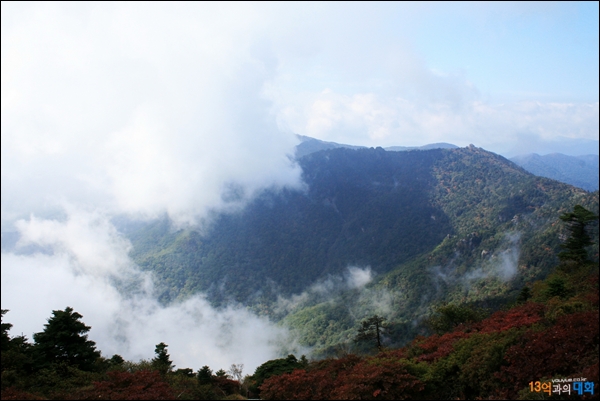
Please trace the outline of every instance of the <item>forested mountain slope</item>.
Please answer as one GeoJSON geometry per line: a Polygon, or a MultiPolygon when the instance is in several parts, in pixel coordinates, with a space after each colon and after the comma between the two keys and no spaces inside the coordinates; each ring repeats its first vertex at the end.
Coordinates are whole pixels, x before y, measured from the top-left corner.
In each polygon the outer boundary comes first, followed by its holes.
{"type": "Polygon", "coordinates": [[[279,294],[287,295],[301,291],[320,278],[343,272],[349,264],[363,266],[369,265],[377,272],[388,271],[397,264],[434,248],[453,228],[439,207],[429,201],[431,188],[435,185],[433,166],[440,154],[435,151],[398,153],[371,149],[356,150],[335,149],[308,155],[300,161],[308,187],[306,192],[286,191],[276,192],[266,191],[239,214],[218,216],[208,234],[203,236],[193,231],[170,233],[166,222],[158,223],[131,237],[138,252],[134,255],[141,265],[157,272],[170,291],[166,299],[173,299],[179,290],[208,290],[214,300],[223,293],[240,301],[250,301],[260,296],[272,300],[279,294]]]}
{"type": "MultiPolygon", "coordinates": [[[[537,399],[575,394],[583,399],[598,399],[598,254],[590,255],[591,236],[598,236],[598,214],[577,205],[559,216],[560,224],[568,234],[557,264],[546,279],[530,282],[522,288],[516,299],[491,313],[473,305],[462,305],[456,302],[434,306],[424,324],[434,335],[416,337],[401,347],[391,347],[384,342],[398,337],[398,320],[375,315],[363,320],[351,337],[363,345],[363,350],[349,349],[348,342],[338,341],[332,357],[320,358],[291,355],[266,361],[251,374],[242,378],[243,365],[233,364],[227,373],[223,369],[213,372],[207,364],[195,371],[191,368],[175,369],[164,341],[155,346],[155,356],[152,360],[126,361],[118,353],[107,359],[86,334],[91,328],[79,320],[84,317],[68,306],[64,311],[55,310],[42,331],[33,335],[34,343],[29,343],[26,337],[9,335],[12,324],[3,321],[7,310],[2,309],[2,399],[246,399],[393,399],[537,399]]],[[[323,305],[304,308],[311,326],[322,318],[323,305]]],[[[364,289],[358,293],[337,294],[346,302],[352,294],[360,300],[366,294],[364,289]]],[[[339,308],[340,302],[328,302],[330,313],[339,308]]],[[[329,320],[329,330],[335,324],[337,320],[329,320]]]]}
{"type": "MultiPolygon", "coordinates": [[[[473,305],[494,310],[513,300],[524,285],[546,276],[557,262],[556,255],[565,233],[557,216],[579,203],[598,213],[598,191],[591,194],[568,185],[531,175],[500,156],[474,147],[463,149],[434,151],[436,162],[431,166],[435,184],[428,191],[428,203],[441,212],[452,231],[435,248],[396,266],[392,271],[376,276],[373,282],[361,291],[351,289],[334,300],[328,299],[302,304],[291,311],[284,320],[289,325],[298,329],[306,343],[327,355],[337,351],[339,344],[350,344],[360,319],[377,314],[387,317],[391,324],[388,346],[399,345],[413,338],[415,334],[427,332],[420,322],[431,313],[432,308],[444,302],[473,305]]],[[[591,228],[595,244],[591,250],[592,258],[598,262],[598,225],[591,228]]]]}
{"type": "Polygon", "coordinates": [[[154,271],[160,280],[163,301],[168,302],[196,291],[206,291],[213,302],[218,303],[233,300],[256,305],[271,305],[278,297],[301,293],[310,285],[331,276],[344,274],[349,266],[370,267],[378,279],[391,272],[385,279],[391,285],[407,279],[408,268],[397,268],[410,262],[421,274],[411,286],[425,294],[433,285],[442,286],[452,278],[470,273],[475,277],[522,281],[543,275],[546,268],[555,262],[554,251],[539,247],[540,240],[558,247],[557,216],[577,203],[597,203],[597,197],[577,188],[528,173],[501,156],[471,146],[466,148],[419,151],[389,152],[382,149],[332,149],[310,154],[300,159],[307,191],[266,191],[239,213],[217,216],[209,231],[202,234],[191,229],[173,232],[166,220],[152,223],[129,233],[134,245],[134,258],[143,268],[154,271]],[[494,259],[512,262],[516,266],[506,266],[506,271],[494,273],[494,259]],[[431,282],[435,274],[446,279],[431,282]]]}

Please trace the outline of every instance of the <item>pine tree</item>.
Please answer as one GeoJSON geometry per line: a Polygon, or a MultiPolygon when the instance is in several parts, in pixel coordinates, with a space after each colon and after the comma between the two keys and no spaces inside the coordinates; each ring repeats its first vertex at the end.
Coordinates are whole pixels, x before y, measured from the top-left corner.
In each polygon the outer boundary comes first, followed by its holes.
{"type": "MultiPolygon", "coordinates": [[[[8,323],[1,322],[1,343],[0,348],[1,346],[1,351],[4,352],[8,350],[10,346],[10,337],[8,333],[12,326],[12,324],[8,323]]],[[[9,311],[6,309],[1,309],[1,316],[3,319],[4,315],[9,311]]]]}
{"type": "Polygon", "coordinates": [[[205,365],[198,371],[197,377],[200,384],[207,384],[211,383],[212,379],[213,373],[209,366],[205,365]]]}
{"type": "Polygon", "coordinates": [[[586,231],[586,226],[593,221],[598,220],[598,216],[580,205],[576,205],[572,212],[561,215],[560,219],[566,222],[569,230],[571,234],[564,244],[560,245],[564,250],[557,255],[563,262],[568,261],[574,261],[580,263],[588,261],[588,256],[586,247],[593,244],[589,236],[586,231]]]}
{"type": "Polygon", "coordinates": [[[382,332],[385,327],[385,323],[386,319],[375,314],[373,317],[367,319],[362,322],[355,339],[357,342],[361,341],[365,341],[375,340],[378,349],[382,349],[382,332]]]}
{"type": "Polygon", "coordinates": [[[163,375],[171,371],[174,367],[171,360],[170,361],[170,356],[167,352],[167,347],[168,347],[165,343],[161,342],[162,343],[157,344],[155,348],[155,352],[156,356],[151,361],[154,368],[156,369],[163,375]]]}
{"type": "Polygon", "coordinates": [[[94,362],[101,356],[100,352],[96,350],[94,341],[88,340],[86,333],[92,328],[80,321],[82,315],[73,311],[72,307],[67,307],[64,311],[58,310],[53,311],[53,317],[49,318],[44,331],[33,335],[34,343],[34,351],[37,368],[47,367],[59,363],[65,363],[72,366],[76,366],[80,369],[89,371],[94,370],[94,362]]]}
{"type": "MultiPolygon", "coordinates": [[[[1,365],[3,371],[12,371],[11,375],[7,376],[2,375],[2,386],[9,385],[14,378],[19,375],[26,375],[30,374],[33,367],[33,363],[31,351],[32,346],[23,335],[11,337],[8,332],[13,325],[9,323],[1,322],[2,335],[1,348],[1,365]]],[[[2,319],[8,310],[2,308],[1,313],[2,319]]]]}

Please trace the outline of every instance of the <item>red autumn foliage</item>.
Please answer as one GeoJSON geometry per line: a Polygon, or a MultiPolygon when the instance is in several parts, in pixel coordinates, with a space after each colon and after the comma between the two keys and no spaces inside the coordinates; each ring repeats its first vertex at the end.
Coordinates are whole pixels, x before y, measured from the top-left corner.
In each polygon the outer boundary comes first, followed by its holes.
{"type": "Polygon", "coordinates": [[[330,392],[331,380],[324,371],[314,371],[308,372],[301,369],[297,369],[290,373],[286,373],[266,379],[260,388],[260,395],[262,399],[299,400],[327,399],[330,392]]]}
{"type": "Polygon", "coordinates": [[[425,386],[417,378],[408,373],[400,360],[393,357],[381,357],[369,358],[362,360],[358,357],[352,355],[341,359],[324,361],[308,371],[302,370],[296,370],[290,373],[272,377],[266,380],[261,387],[261,399],[305,399],[309,400],[326,399],[401,399],[414,397],[416,393],[422,390],[425,386]]]}
{"type": "Polygon", "coordinates": [[[274,376],[266,379],[260,388],[261,392],[260,395],[262,399],[327,399],[331,398],[331,393],[335,381],[339,374],[354,367],[361,359],[353,354],[346,357],[338,359],[326,359],[315,364],[309,371],[298,369],[290,373],[274,376]]]}
{"type": "MultiPolygon", "coordinates": [[[[591,305],[597,308],[599,306],[600,300],[598,289],[597,287],[595,290],[588,293],[584,296],[584,299],[591,305]]],[[[597,286],[597,282],[596,280],[596,284],[597,286]]]]}
{"type": "Polygon", "coordinates": [[[212,383],[215,388],[220,390],[224,395],[228,395],[236,393],[239,393],[240,387],[240,383],[236,380],[229,379],[226,377],[222,377],[216,376],[212,378],[212,383]]]}
{"type": "Polygon", "coordinates": [[[108,372],[109,379],[105,381],[94,382],[94,389],[86,392],[79,396],[83,399],[126,400],[171,400],[175,399],[173,392],[169,385],[165,382],[158,371],[143,370],[132,373],[126,372],[108,372]]]}
{"type": "Polygon", "coordinates": [[[544,304],[528,303],[527,304],[513,308],[507,311],[499,311],[482,321],[469,326],[461,325],[457,327],[454,331],[441,335],[435,335],[425,338],[420,337],[412,344],[423,352],[416,360],[423,361],[431,362],[447,356],[454,351],[454,345],[458,340],[469,337],[473,332],[486,333],[505,331],[515,327],[529,326],[540,321],[545,310],[544,304]]]}
{"type": "Polygon", "coordinates": [[[491,316],[476,324],[471,328],[482,333],[488,333],[508,330],[515,327],[529,326],[540,321],[546,308],[543,304],[533,303],[525,303],[527,304],[515,307],[507,311],[500,311],[496,312],[491,316]]]}
{"type": "Polygon", "coordinates": [[[425,352],[416,359],[419,361],[433,361],[449,355],[453,350],[454,343],[460,339],[469,337],[471,335],[463,331],[457,331],[459,330],[444,334],[442,336],[434,335],[422,340],[417,340],[415,345],[425,352]]]}
{"type": "Polygon", "coordinates": [[[378,355],[378,358],[394,358],[399,359],[408,358],[407,350],[404,348],[399,348],[401,349],[385,350],[381,351],[378,355]]]}
{"type": "Polygon", "coordinates": [[[504,359],[508,366],[503,366],[501,372],[496,376],[512,387],[502,396],[515,396],[519,390],[525,388],[530,381],[557,376],[573,376],[582,373],[597,363],[599,339],[598,311],[576,313],[559,317],[555,325],[541,332],[528,331],[520,342],[507,350],[504,359]]]}
{"type": "Polygon", "coordinates": [[[423,390],[424,384],[414,376],[408,373],[400,360],[396,359],[388,359],[370,358],[356,365],[349,371],[344,374],[339,375],[335,383],[335,388],[331,395],[331,399],[346,399],[351,400],[374,399],[386,399],[390,400],[401,399],[414,398],[417,393],[423,390]]]}
{"type": "MultiPolygon", "coordinates": [[[[593,381],[598,385],[600,381],[600,366],[599,362],[597,362],[593,364],[584,368],[579,376],[585,378],[589,381],[593,381]]],[[[594,393],[597,394],[597,392],[594,393]]]]}
{"type": "Polygon", "coordinates": [[[4,400],[42,400],[47,399],[42,397],[26,392],[19,390],[14,387],[9,387],[2,390],[1,393],[1,399],[4,400]]]}

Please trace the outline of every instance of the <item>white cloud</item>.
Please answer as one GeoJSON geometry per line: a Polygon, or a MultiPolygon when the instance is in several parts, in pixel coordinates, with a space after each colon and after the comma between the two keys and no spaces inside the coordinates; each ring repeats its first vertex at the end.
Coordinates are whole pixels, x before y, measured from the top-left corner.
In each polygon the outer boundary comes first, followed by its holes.
{"type": "MultiPolygon", "coordinates": [[[[405,6],[353,4],[343,8],[329,3],[317,5],[237,4],[12,4],[2,3],[2,219],[11,221],[32,211],[47,212],[66,202],[102,207],[113,212],[139,212],[151,216],[165,212],[181,223],[195,223],[209,210],[236,207],[264,186],[299,186],[300,170],[285,156],[292,153],[297,133],[334,141],[369,146],[413,145],[443,141],[463,146],[472,143],[497,152],[509,152],[511,148],[534,151],[541,144],[563,138],[598,139],[598,103],[518,103],[494,104],[484,99],[464,71],[446,71],[428,66],[411,37],[417,23],[432,13],[428,6],[410,5],[405,6]],[[244,190],[240,202],[226,204],[221,196],[233,183],[244,190]]],[[[448,8],[444,12],[472,21],[498,12],[492,6],[448,8]]]]}
{"type": "Polygon", "coordinates": [[[31,340],[33,332],[40,332],[53,311],[70,306],[83,315],[83,322],[92,327],[89,336],[107,358],[116,352],[129,360],[153,358],[154,346],[160,342],[168,343],[173,362],[180,368],[188,367],[195,370],[204,365],[225,369],[233,363],[243,363],[250,371],[268,360],[276,358],[286,352],[298,352],[289,333],[266,318],[257,316],[241,306],[232,305],[218,309],[213,308],[201,294],[180,303],[164,306],[158,303],[152,291],[152,280],[149,274],[140,272],[126,255],[130,245],[116,231],[104,216],[74,210],[67,221],[43,220],[34,218],[17,224],[22,235],[21,245],[35,244],[52,249],[52,254],[20,255],[2,252],[2,307],[11,311],[4,318],[14,325],[11,335],[24,334],[31,340]],[[117,282],[131,287],[127,296],[119,291],[117,282]]]}
{"type": "Polygon", "coordinates": [[[364,269],[353,266],[349,266],[348,269],[348,273],[346,277],[347,286],[352,289],[361,288],[368,284],[368,283],[372,281],[372,272],[369,266],[364,269]]]}
{"type": "MultiPolygon", "coordinates": [[[[465,285],[470,285],[470,281],[484,279],[490,277],[496,277],[505,282],[514,278],[518,270],[518,264],[520,252],[520,245],[521,233],[517,232],[507,232],[505,235],[505,240],[502,246],[504,249],[491,255],[490,259],[486,261],[480,266],[466,274],[462,279],[465,285]]],[[[445,277],[442,278],[446,281],[445,277]]]]}
{"type": "MultiPolygon", "coordinates": [[[[491,104],[479,100],[457,101],[440,101],[424,103],[418,100],[395,97],[387,97],[373,93],[341,94],[328,89],[310,96],[306,95],[283,104],[279,116],[279,124],[301,134],[326,140],[347,143],[349,138],[354,138],[357,144],[368,146],[417,145],[436,142],[448,142],[463,146],[473,143],[481,147],[501,153],[511,153],[518,149],[522,153],[538,151],[543,148],[543,143],[570,139],[598,140],[599,115],[598,103],[555,103],[523,102],[508,104],[491,104]]],[[[280,98],[279,102],[286,102],[280,98]]]]}
{"type": "Polygon", "coordinates": [[[279,296],[276,305],[275,312],[279,314],[285,314],[293,311],[299,307],[324,302],[338,302],[337,297],[343,292],[349,290],[360,290],[362,294],[366,293],[365,286],[372,281],[373,275],[371,268],[368,266],[364,268],[353,266],[348,266],[345,272],[341,275],[328,275],[327,278],[319,280],[311,285],[300,294],[295,294],[288,298],[279,296]]]}
{"type": "Polygon", "coordinates": [[[30,244],[34,244],[54,250],[61,260],[66,257],[73,258],[73,265],[85,270],[79,272],[87,275],[103,277],[117,276],[131,269],[128,253],[131,249],[130,243],[118,235],[117,231],[108,221],[106,217],[98,213],[86,213],[79,210],[72,210],[66,222],[60,222],[56,220],[45,220],[39,219],[32,215],[29,221],[20,220],[15,224],[21,236],[17,244],[17,248],[30,244]]]}
{"type": "Polygon", "coordinates": [[[103,207],[116,212],[141,212],[151,216],[167,211],[178,222],[194,222],[210,209],[225,207],[220,195],[233,181],[245,189],[242,203],[263,186],[298,186],[300,171],[286,156],[292,154],[296,139],[291,133],[280,133],[269,113],[269,103],[261,95],[263,83],[275,74],[266,57],[252,53],[253,46],[260,41],[260,17],[251,7],[185,6],[148,5],[140,7],[124,4],[116,5],[54,5],[22,6],[3,14],[2,51],[2,193],[3,219],[15,214],[48,208],[66,201],[103,207]]]}

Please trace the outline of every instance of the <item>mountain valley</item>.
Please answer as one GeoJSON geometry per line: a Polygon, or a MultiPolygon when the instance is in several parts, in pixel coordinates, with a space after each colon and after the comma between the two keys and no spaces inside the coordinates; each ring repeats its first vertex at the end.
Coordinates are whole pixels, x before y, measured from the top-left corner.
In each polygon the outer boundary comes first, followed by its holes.
{"type": "MultiPolygon", "coordinates": [[[[451,302],[495,309],[515,298],[524,285],[545,277],[557,262],[556,255],[564,233],[557,223],[560,214],[578,204],[598,212],[598,191],[592,193],[549,179],[532,175],[503,157],[471,145],[466,148],[397,151],[337,148],[309,153],[298,160],[303,170],[304,191],[266,190],[241,211],[217,215],[203,231],[192,228],[174,230],[166,219],[141,225],[127,233],[134,246],[132,256],[140,266],[156,275],[162,303],[176,302],[198,292],[204,292],[215,306],[240,303],[297,331],[302,344],[312,347],[316,355],[329,355],[340,347],[347,346],[360,320],[374,314],[384,315],[393,325],[395,333],[386,340],[391,345],[403,344],[425,330],[420,323],[436,304],[451,302]]],[[[597,261],[598,245],[591,251],[597,261]]],[[[596,225],[593,238],[599,237],[596,225]]]]}

